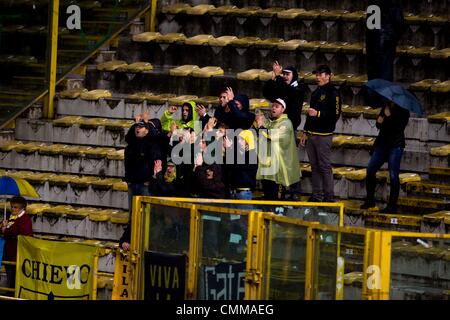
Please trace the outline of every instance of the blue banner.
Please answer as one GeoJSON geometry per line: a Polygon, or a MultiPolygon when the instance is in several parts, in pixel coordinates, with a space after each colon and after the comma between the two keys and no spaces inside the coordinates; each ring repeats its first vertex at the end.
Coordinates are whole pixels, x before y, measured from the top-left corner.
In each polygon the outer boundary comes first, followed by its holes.
{"type": "Polygon", "coordinates": [[[1,236],[0,239],[0,269],[2,265],[3,250],[5,241],[1,236]]]}

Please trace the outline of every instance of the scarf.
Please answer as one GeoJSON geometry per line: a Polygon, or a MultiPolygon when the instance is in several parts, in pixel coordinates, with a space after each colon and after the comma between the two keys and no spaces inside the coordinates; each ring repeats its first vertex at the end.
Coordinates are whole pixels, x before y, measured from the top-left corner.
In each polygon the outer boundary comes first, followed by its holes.
{"type": "Polygon", "coordinates": [[[166,171],[164,175],[164,179],[166,183],[172,183],[176,178],[176,168],[174,168],[174,170],[172,174],[171,174],[166,171]]]}

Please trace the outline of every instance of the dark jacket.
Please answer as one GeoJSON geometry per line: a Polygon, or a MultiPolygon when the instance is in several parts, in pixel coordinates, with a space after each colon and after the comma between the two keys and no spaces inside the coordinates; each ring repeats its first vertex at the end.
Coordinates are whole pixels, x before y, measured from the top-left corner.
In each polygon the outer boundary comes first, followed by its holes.
{"type": "Polygon", "coordinates": [[[235,159],[234,164],[226,165],[227,169],[227,180],[230,189],[243,188],[251,188],[253,191],[256,187],[256,176],[258,168],[258,163],[250,164],[250,159],[255,159],[257,163],[257,156],[254,148],[253,150],[247,151],[242,154],[235,150],[235,159]],[[239,154],[246,163],[238,163],[239,154]]]}
{"type": "Polygon", "coordinates": [[[221,199],[225,198],[226,194],[225,186],[221,178],[221,171],[219,165],[205,165],[196,167],[195,170],[196,188],[198,197],[203,198],[217,199],[221,199]],[[210,167],[214,172],[214,179],[207,179],[206,170],[210,167]]]}
{"type": "Polygon", "coordinates": [[[312,93],[311,98],[310,107],[318,111],[318,115],[314,117],[307,116],[304,128],[304,131],[311,134],[325,135],[329,135],[334,132],[336,123],[340,116],[342,103],[339,91],[329,83],[322,86],[318,86],[316,90],[312,93]]]}
{"type": "Polygon", "coordinates": [[[125,181],[131,183],[142,183],[149,182],[153,174],[154,160],[162,160],[159,143],[154,140],[149,133],[146,137],[138,139],[135,135],[135,124],[129,130],[125,137],[126,142],[128,144],[125,149],[125,181]]]}
{"type": "Polygon", "coordinates": [[[3,234],[5,241],[3,256],[3,261],[16,261],[17,255],[17,242],[18,244],[17,236],[21,235],[28,236],[33,236],[32,227],[32,221],[29,215],[25,213],[20,217],[15,220],[14,224],[7,228],[3,234]]]}
{"type": "MultiPolygon", "coordinates": [[[[225,124],[231,129],[249,129],[252,125],[255,119],[255,114],[249,111],[249,98],[245,95],[236,95],[234,100],[228,102],[229,112],[225,112],[225,107],[219,106],[215,111],[214,117],[220,122],[225,124]],[[241,111],[237,106],[235,100],[239,100],[243,106],[241,111]]],[[[202,120],[202,124],[204,123],[206,124],[208,120],[202,120]]],[[[207,119],[207,116],[203,117],[207,119]]]]}
{"type": "Polygon", "coordinates": [[[165,181],[163,172],[159,172],[154,179],[154,177],[153,176],[150,185],[151,190],[151,194],[155,196],[171,197],[175,197],[179,195],[179,190],[180,188],[179,183],[179,179],[175,178],[174,181],[170,182],[171,183],[165,181]]]}
{"type": "Polygon", "coordinates": [[[122,244],[125,242],[130,243],[131,239],[131,225],[129,224],[127,224],[121,237],[119,240],[119,247],[122,248],[122,244]]]}
{"type": "Polygon", "coordinates": [[[368,5],[378,5],[381,10],[381,29],[366,29],[366,45],[368,49],[375,47],[396,46],[399,40],[405,31],[406,29],[406,25],[401,6],[396,1],[390,0],[371,0],[368,5]]]}
{"type": "Polygon", "coordinates": [[[272,102],[279,98],[283,99],[286,103],[286,108],[285,112],[291,121],[293,125],[295,131],[301,123],[301,113],[305,95],[303,87],[297,81],[299,75],[293,77],[293,82],[289,85],[285,83],[281,76],[277,76],[274,80],[270,80],[265,83],[263,89],[263,94],[264,98],[272,102]]]}
{"type": "Polygon", "coordinates": [[[382,124],[376,123],[376,127],[380,130],[373,147],[393,148],[398,147],[405,148],[405,138],[404,131],[408,123],[410,115],[409,111],[397,106],[391,109],[391,115],[387,118],[384,113],[385,108],[382,109],[379,116],[384,116],[384,120],[382,124]]]}

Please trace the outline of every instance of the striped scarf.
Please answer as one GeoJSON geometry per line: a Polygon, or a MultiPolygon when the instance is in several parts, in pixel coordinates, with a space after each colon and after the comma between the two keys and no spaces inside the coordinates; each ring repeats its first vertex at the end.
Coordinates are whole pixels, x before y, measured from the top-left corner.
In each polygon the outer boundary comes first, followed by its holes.
{"type": "Polygon", "coordinates": [[[25,214],[25,210],[23,210],[17,215],[13,215],[11,214],[8,220],[8,222],[6,228],[10,228],[15,222],[15,220],[16,220],[25,214]]]}

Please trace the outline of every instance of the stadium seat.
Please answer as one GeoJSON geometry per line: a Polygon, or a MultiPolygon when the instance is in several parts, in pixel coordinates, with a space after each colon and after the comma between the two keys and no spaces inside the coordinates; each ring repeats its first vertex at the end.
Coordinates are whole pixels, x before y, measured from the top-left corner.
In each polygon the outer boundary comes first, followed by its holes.
{"type": "Polygon", "coordinates": [[[151,63],[147,62],[136,62],[131,64],[117,68],[116,71],[121,72],[133,73],[137,73],[147,71],[149,71],[153,70],[153,67],[151,63]]]}
{"type": "Polygon", "coordinates": [[[97,66],[97,70],[102,71],[114,71],[120,68],[126,67],[127,65],[126,61],[120,60],[112,60],[114,61],[110,61],[98,64],[97,66]]]}
{"type": "Polygon", "coordinates": [[[171,76],[184,77],[190,76],[194,70],[201,69],[196,65],[184,65],[171,69],[170,69],[169,73],[171,76]]]}
{"type": "Polygon", "coordinates": [[[112,97],[112,93],[108,90],[98,89],[94,90],[93,90],[86,92],[81,93],[80,96],[81,99],[91,101],[97,101],[100,99],[108,98],[112,97]]]}
{"type": "Polygon", "coordinates": [[[193,70],[192,75],[193,77],[202,78],[207,78],[220,76],[224,75],[224,72],[222,68],[221,67],[213,66],[209,66],[193,70]]]}

